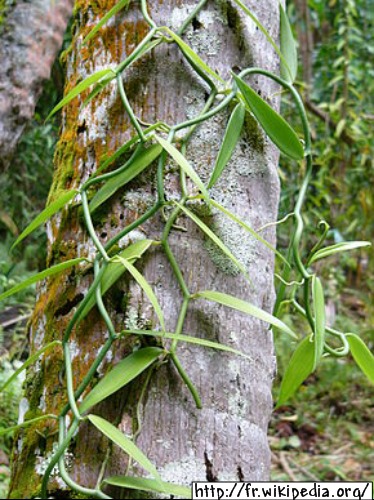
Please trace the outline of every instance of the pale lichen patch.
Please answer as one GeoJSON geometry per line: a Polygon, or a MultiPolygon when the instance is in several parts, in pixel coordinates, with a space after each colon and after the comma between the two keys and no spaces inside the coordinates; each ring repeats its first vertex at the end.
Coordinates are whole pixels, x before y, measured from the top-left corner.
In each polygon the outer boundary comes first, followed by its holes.
{"type": "Polygon", "coordinates": [[[27,398],[23,397],[20,402],[19,406],[18,425],[24,422],[24,419],[25,415],[28,411],[30,406],[29,407],[29,402],[27,398]]]}
{"type": "MultiPolygon", "coordinates": [[[[176,484],[189,486],[192,478],[196,481],[206,481],[205,468],[205,464],[203,460],[195,457],[191,449],[191,456],[184,456],[178,461],[168,463],[162,467],[159,471],[161,477],[164,481],[176,484]]],[[[159,495],[157,498],[170,498],[167,496],[159,495]]]]}

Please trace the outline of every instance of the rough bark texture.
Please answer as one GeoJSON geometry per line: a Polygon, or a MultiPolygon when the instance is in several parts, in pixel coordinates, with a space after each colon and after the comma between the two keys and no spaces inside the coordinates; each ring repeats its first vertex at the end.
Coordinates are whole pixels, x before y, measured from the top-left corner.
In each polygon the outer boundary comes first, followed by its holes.
{"type": "MultiPolygon", "coordinates": [[[[140,409],[141,430],[137,443],[155,464],[165,480],[188,484],[193,480],[266,480],[269,476],[270,455],[267,440],[267,428],[272,406],[271,387],[275,364],[271,331],[266,324],[232,310],[203,301],[195,301],[189,310],[184,332],[225,343],[249,354],[252,361],[179,343],[178,354],[202,397],[203,410],[196,409],[188,391],[171,365],[164,365],[155,372],[140,409]]],[[[207,241],[195,226],[183,218],[178,222],[188,227],[188,233],[173,230],[170,241],[191,292],[208,289],[219,290],[247,300],[270,312],[273,302],[273,254],[222,216],[205,212],[204,220],[223,240],[247,268],[253,284],[245,281],[223,254],[207,241]]],[[[113,83],[88,107],[80,112],[78,99],[64,110],[62,132],[56,155],[56,168],[51,199],[63,190],[76,187],[94,171],[101,155],[111,153],[133,134],[113,83]]],[[[124,74],[125,86],[136,114],[147,122],[162,120],[175,123],[193,115],[204,106],[207,89],[186,63],[175,45],[159,47],[124,74]]],[[[211,193],[214,198],[242,217],[255,228],[276,219],[279,187],[276,169],[278,154],[248,114],[243,135],[227,170],[211,193]]],[[[227,78],[231,69],[253,65],[276,71],[276,57],[253,23],[231,2],[211,1],[183,37],[222,77],[227,78]]],[[[84,77],[104,67],[114,66],[133,50],[148,30],[136,5],[113,19],[90,45],[82,46],[82,39],[90,28],[111,5],[111,1],[90,2],[77,0],[74,42],[67,56],[67,91],[84,77]]],[[[79,269],[42,285],[31,326],[32,349],[61,336],[80,294],[84,294],[93,276],[83,276],[79,269]]],[[[40,424],[19,434],[15,450],[11,498],[29,498],[36,494],[46,458],[56,440],[54,423],[40,424]]],[[[141,214],[155,197],[154,169],[150,169],[107,205],[97,222],[98,233],[104,241],[141,214]]],[[[30,372],[23,407],[26,418],[32,418],[44,412],[57,412],[67,399],[58,376],[61,366],[61,352],[57,349],[30,372]]],[[[74,209],[54,219],[48,228],[50,264],[79,255],[92,255],[93,249],[78,212],[74,209]]],[[[138,266],[153,286],[165,313],[167,329],[173,332],[181,303],[181,295],[171,269],[161,249],[154,249],[138,266]]],[[[69,460],[71,473],[81,484],[94,486],[109,444],[91,425],[83,424],[76,438],[69,460]]],[[[106,299],[118,329],[125,325],[141,328],[155,321],[152,309],[136,285],[124,279],[106,299]]],[[[194,135],[187,153],[203,180],[207,181],[223,135],[228,115],[223,113],[202,126],[194,135]]],[[[94,310],[74,335],[74,359],[75,385],[80,382],[107,335],[106,329],[94,310]]],[[[126,433],[131,434],[136,416],[136,401],[145,379],[140,378],[129,388],[116,394],[94,411],[117,424],[126,433]]],[[[150,1],[150,10],[157,23],[177,29],[196,2],[177,3],[150,1]]],[[[258,16],[274,38],[278,36],[278,0],[252,0],[245,2],[258,16]]],[[[133,348],[136,338],[122,340],[111,350],[98,377],[133,348]]],[[[106,470],[107,475],[124,473],[128,461],[123,453],[113,446],[106,470]]],[[[157,217],[130,236],[131,241],[145,237],[160,239],[162,220],[157,217]]],[[[251,83],[276,107],[275,87],[263,78],[254,78],[251,83]]],[[[178,177],[172,167],[167,177],[167,197],[178,196],[178,177]]],[[[49,484],[54,493],[64,488],[60,479],[56,478],[49,484]]],[[[264,234],[274,245],[275,233],[271,228],[264,234]]]]}
{"type": "MultiPolygon", "coordinates": [[[[72,11],[73,0],[16,0],[1,12],[5,16],[0,18],[0,167],[0,172],[9,166],[17,144],[25,126],[32,117],[45,80],[49,78],[52,65],[61,47],[64,33],[72,11]]],[[[0,11],[2,4],[5,0],[0,0],[0,11]]]]}

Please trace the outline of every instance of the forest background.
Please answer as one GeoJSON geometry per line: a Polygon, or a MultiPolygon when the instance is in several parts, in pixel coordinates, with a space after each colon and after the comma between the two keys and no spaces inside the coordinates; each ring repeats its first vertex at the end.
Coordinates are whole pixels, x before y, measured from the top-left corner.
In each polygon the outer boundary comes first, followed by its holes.
{"type": "MultiPolygon", "coordinates": [[[[307,107],[318,161],[311,187],[308,193],[305,220],[310,243],[318,240],[318,221],[327,220],[333,228],[328,235],[331,244],[346,240],[372,240],[374,229],[374,140],[373,133],[374,111],[374,47],[373,38],[374,0],[292,0],[287,7],[299,48],[299,63],[298,86],[307,107]]],[[[292,400],[274,413],[269,434],[273,455],[272,480],[371,480],[374,475],[374,432],[372,387],[350,358],[338,361],[326,359],[316,373],[310,376],[292,400]]],[[[0,293],[45,267],[46,237],[43,228],[36,232],[10,256],[9,250],[15,238],[44,207],[53,174],[53,155],[60,125],[58,116],[45,123],[45,118],[62,96],[64,82],[61,64],[58,57],[53,66],[51,79],[46,82],[33,119],[22,136],[10,168],[0,175],[0,293]]],[[[319,275],[324,279],[328,322],[340,329],[359,333],[373,352],[374,345],[374,252],[367,248],[321,261],[319,275]]],[[[28,356],[25,323],[33,308],[35,291],[28,289],[0,304],[0,386],[28,356]]],[[[303,172],[296,171],[281,161],[279,170],[282,186],[279,220],[290,212],[303,172]]],[[[0,430],[17,422],[18,406],[22,393],[22,379],[0,396],[0,430]]],[[[0,498],[5,498],[9,473],[9,459],[12,443],[11,435],[0,438],[0,498]]],[[[276,341],[278,373],[274,388],[275,399],[284,370],[292,353],[292,345],[280,336],[276,341]]],[[[288,245],[288,226],[278,225],[278,250],[286,249],[288,245]]],[[[285,308],[282,312],[288,324],[294,323],[294,329],[303,329],[285,308]]],[[[69,46],[71,35],[69,27],[65,34],[62,52],[69,46]]],[[[293,113],[292,103],[286,102],[282,113],[293,113]]],[[[0,1],[0,19],[4,6],[0,1]]]]}

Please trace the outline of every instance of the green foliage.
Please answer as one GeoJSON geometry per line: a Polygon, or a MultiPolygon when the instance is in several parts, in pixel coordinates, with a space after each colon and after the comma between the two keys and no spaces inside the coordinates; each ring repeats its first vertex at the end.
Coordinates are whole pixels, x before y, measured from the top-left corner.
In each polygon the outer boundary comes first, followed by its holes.
{"type": "Polygon", "coordinates": [[[19,283],[0,295],[0,301],[23,290],[33,284],[63,271],[88,259],[84,258],[76,258],[60,263],[48,268],[41,272],[29,277],[29,278],[19,283]]]}
{"type": "Polygon", "coordinates": [[[64,206],[74,198],[78,192],[77,190],[72,190],[65,193],[52,203],[36,217],[18,237],[12,246],[11,251],[17,245],[25,238],[36,229],[43,224],[56,213],[61,210],[64,206]]]}
{"type": "Polygon", "coordinates": [[[281,60],[281,65],[280,72],[282,78],[290,83],[294,82],[296,78],[298,65],[296,44],[293,35],[288,17],[283,8],[281,4],[279,5],[280,11],[280,49],[282,54],[284,58],[287,63],[287,65],[284,64],[283,60],[281,60]]]}
{"type": "MultiPolygon", "coordinates": [[[[121,262],[116,262],[113,258],[104,270],[101,279],[101,294],[104,295],[122,275],[126,269],[121,262]]],[[[143,255],[155,242],[151,240],[145,239],[128,246],[127,248],[118,254],[119,258],[128,260],[128,262],[133,263],[143,255]]],[[[82,321],[96,303],[95,297],[87,294],[85,302],[81,302],[81,306],[77,311],[77,322],[82,321]]]]}
{"type": "Polygon", "coordinates": [[[128,6],[130,0],[119,0],[117,4],[104,15],[103,17],[95,26],[90,32],[84,40],[84,43],[86,43],[94,37],[98,32],[107,22],[110,19],[114,16],[121,10],[128,6]]]}
{"type": "Polygon", "coordinates": [[[350,347],[352,355],[358,365],[370,381],[374,384],[374,357],[366,345],[361,338],[354,334],[348,334],[347,337],[350,347]]]}
{"type": "MultiPolygon", "coordinates": [[[[373,251],[362,253],[361,249],[371,245],[366,241],[343,241],[348,240],[371,240],[374,229],[372,213],[373,201],[373,190],[369,188],[373,183],[373,137],[370,131],[372,118],[369,113],[373,84],[373,66],[370,62],[373,34],[369,27],[373,20],[373,12],[366,2],[334,1],[329,3],[329,8],[320,0],[309,1],[309,18],[305,18],[292,4],[288,10],[292,17],[292,24],[300,35],[300,50],[303,54],[303,73],[307,76],[311,73],[313,77],[300,88],[307,104],[308,116],[313,142],[313,154],[314,170],[304,204],[305,242],[301,247],[301,255],[308,255],[307,264],[318,270],[323,282],[323,294],[338,311],[336,324],[326,330],[326,339],[333,342],[335,349],[328,354],[342,356],[348,352],[349,333],[344,340],[333,328],[348,331],[357,327],[349,324],[344,301],[347,287],[358,287],[361,293],[360,297],[365,303],[365,312],[369,322],[373,315],[373,310],[366,298],[373,294],[373,251]],[[314,229],[318,222],[327,220],[334,225],[334,230],[325,229],[322,233],[314,229]],[[309,53],[305,47],[307,35],[314,40],[314,45],[309,48],[309,53]],[[345,252],[355,250],[352,254],[345,252]]],[[[290,164],[281,159],[280,174],[283,182],[280,211],[281,217],[289,211],[297,195],[300,177],[305,175],[305,170],[299,172],[290,164]]],[[[294,285],[287,295],[292,298],[288,305],[284,302],[284,311],[310,315],[310,311],[293,308],[294,285]]],[[[298,106],[284,97],[286,116],[294,117],[298,106]]],[[[279,242],[288,241],[289,225],[279,225],[279,242]]],[[[297,279],[292,273],[288,273],[287,280],[297,279]]],[[[281,283],[279,290],[284,291],[287,287],[281,283]]],[[[370,344],[370,334],[365,340],[370,344]]],[[[322,365],[328,364],[324,357],[322,365]]]]}
{"type": "Polygon", "coordinates": [[[220,149],[210,180],[208,184],[208,188],[213,187],[220,177],[223,171],[230,159],[234,151],[236,145],[239,139],[245,116],[245,108],[240,102],[234,109],[230,117],[220,149]]]}
{"type": "Polygon", "coordinates": [[[133,442],[133,441],[124,435],[120,430],[104,419],[95,415],[88,415],[87,419],[115,444],[121,448],[142,467],[156,479],[162,489],[163,485],[160,477],[154,465],[149,460],[133,442]]]}
{"type": "Polygon", "coordinates": [[[103,69],[90,76],[86,78],[70,91],[52,110],[48,116],[47,120],[52,117],[55,113],[70,102],[76,97],[87,89],[92,85],[100,81],[106,77],[111,79],[108,81],[106,78],[107,83],[112,79],[115,78],[115,74],[113,70],[109,69],[103,69]]]}
{"type": "MultiPolygon", "coordinates": [[[[11,451],[12,443],[11,433],[7,429],[17,423],[19,406],[22,396],[22,386],[24,377],[19,377],[13,385],[8,387],[0,392],[0,452],[9,456],[11,451]]],[[[22,363],[16,360],[12,362],[2,354],[0,368],[0,386],[3,386],[7,381],[16,371],[22,363]]],[[[0,497],[6,498],[10,474],[8,467],[2,466],[2,471],[0,474],[0,497]]]]}
{"type": "Polygon", "coordinates": [[[321,359],[322,355],[324,351],[326,332],[326,319],[325,304],[324,293],[321,281],[317,276],[313,276],[312,283],[312,294],[315,311],[314,310],[315,317],[314,342],[314,354],[313,371],[315,370],[321,359]]]}
{"type": "Polygon", "coordinates": [[[162,481],[160,482],[150,479],[121,476],[112,476],[104,479],[104,483],[110,485],[133,490],[138,490],[152,492],[156,491],[157,492],[166,493],[170,495],[188,499],[191,498],[191,488],[168,483],[162,481]]]}
{"type": "Polygon", "coordinates": [[[283,153],[291,158],[298,160],[302,159],[304,155],[304,150],[302,145],[295,132],[289,124],[261,98],[250,86],[246,84],[238,77],[234,74],[233,76],[243,96],[246,106],[253,114],[262,126],[265,131],[270,138],[283,153]]]}
{"type": "Polygon", "coordinates": [[[81,413],[85,412],[101,401],[102,401],[115,392],[126,385],[148,368],[151,364],[155,362],[162,353],[162,349],[154,347],[146,347],[131,354],[120,362],[108,373],[100,381],[83,401],[79,409],[81,413]]]}
{"type": "MultiPolygon", "coordinates": [[[[353,2],[340,0],[329,2],[329,7],[321,0],[308,1],[310,24],[305,26],[305,21],[292,4],[289,10],[292,17],[292,23],[305,38],[307,30],[314,41],[309,58],[304,58],[313,78],[302,89],[308,104],[307,111],[313,138],[314,159],[316,166],[306,204],[306,233],[311,239],[316,239],[315,220],[328,220],[335,229],[329,233],[330,243],[339,243],[343,240],[371,240],[374,232],[374,220],[372,216],[374,205],[374,196],[372,186],[374,182],[374,147],[372,106],[372,96],[374,91],[373,32],[374,12],[371,5],[363,0],[353,2]]],[[[281,176],[284,181],[280,210],[282,214],[288,212],[297,189],[299,174],[292,166],[281,160],[281,176]]],[[[349,286],[366,286],[373,282],[374,264],[372,251],[368,254],[358,253],[353,263],[353,273],[359,276],[361,266],[367,270],[360,283],[350,280],[349,286]]],[[[288,102],[284,112],[294,117],[293,104],[288,102]]],[[[344,266],[339,264],[336,271],[345,273],[344,266]]],[[[308,68],[304,67],[304,74],[308,74],[308,68]]]]}
{"type": "Polygon", "coordinates": [[[0,385],[0,392],[5,391],[12,382],[17,379],[20,374],[39,359],[39,357],[51,348],[61,344],[61,341],[53,341],[37,351],[33,355],[29,356],[27,360],[16,369],[12,375],[6,378],[5,382],[0,385]]]}
{"type": "Polygon", "coordinates": [[[197,173],[183,155],[169,142],[165,140],[160,137],[156,136],[156,139],[167,152],[176,162],[180,166],[184,173],[190,177],[203,194],[206,200],[209,200],[209,195],[207,190],[197,173]]]}
{"type": "MultiPolygon", "coordinates": [[[[91,213],[115,193],[121,187],[128,183],[142,172],[161,154],[162,148],[158,145],[154,145],[149,148],[139,152],[137,150],[125,166],[119,168],[116,172],[108,174],[104,177],[110,177],[109,179],[95,195],[91,201],[89,206],[91,213]]],[[[95,182],[99,179],[96,177],[95,182]]]]}
{"type": "Polygon", "coordinates": [[[314,363],[315,351],[316,350],[313,342],[309,337],[305,337],[296,348],[287,367],[281,384],[280,391],[277,403],[278,407],[284,404],[295,392],[299,387],[312,372],[314,363]]]}
{"type": "Polygon", "coordinates": [[[194,297],[199,298],[204,298],[218,303],[242,312],[249,315],[253,316],[274,326],[285,333],[289,335],[293,338],[297,338],[296,334],[286,325],[282,321],[263,310],[249,303],[232,296],[220,292],[210,291],[197,292],[194,297]]]}

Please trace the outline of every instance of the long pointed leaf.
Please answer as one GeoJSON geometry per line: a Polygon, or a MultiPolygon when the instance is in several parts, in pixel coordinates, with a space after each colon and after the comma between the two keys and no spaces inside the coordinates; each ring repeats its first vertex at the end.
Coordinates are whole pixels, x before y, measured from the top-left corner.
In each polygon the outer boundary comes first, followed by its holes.
{"type": "Polygon", "coordinates": [[[367,247],[371,246],[371,243],[366,241],[353,241],[349,242],[343,242],[330,246],[321,249],[316,252],[310,260],[310,265],[316,261],[337,253],[348,251],[360,248],[367,247]]]}
{"type": "Polygon", "coordinates": [[[315,353],[314,357],[313,370],[314,371],[323,354],[325,339],[326,318],[325,309],[325,305],[324,294],[322,286],[320,279],[313,275],[312,284],[312,293],[315,312],[315,323],[314,342],[315,348],[314,353],[315,353]]]}
{"type": "Polygon", "coordinates": [[[244,121],[245,113],[245,107],[239,102],[234,109],[229,120],[218,156],[208,186],[209,189],[217,182],[230,159],[233,153],[239,138],[244,121]]]}
{"type": "Polygon", "coordinates": [[[278,47],[275,42],[266,29],[253,13],[252,13],[250,9],[243,4],[241,0],[233,0],[251,19],[263,34],[278,55],[282,64],[287,68],[288,64],[281,51],[278,47]]]}
{"type": "Polygon", "coordinates": [[[0,392],[4,391],[19,375],[21,373],[31,365],[36,362],[41,355],[45,352],[51,348],[62,344],[61,341],[56,340],[51,342],[36,352],[27,359],[7,380],[0,388],[0,392]]]}
{"type": "Polygon", "coordinates": [[[114,79],[116,76],[115,72],[111,69],[103,69],[86,78],[77,85],[56,105],[48,115],[47,120],[63,107],[85,90],[95,83],[111,73],[114,79]]]}
{"type": "Polygon", "coordinates": [[[179,334],[168,332],[164,332],[148,330],[125,330],[125,333],[133,333],[137,335],[141,335],[158,337],[172,340],[176,340],[193,344],[199,345],[203,347],[212,348],[218,350],[235,354],[243,357],[247,359],[252,360],[252,358],[240,351],[223,344],[184,334],[179,334]]]}
{"type": "Polygon", "coordinates": [[[98,168],[92,175],[96,176],[104,170],[129,149],[136,143],[137,143],[139,139],[139,138],[138,134],[121,146],[110,156],[104,159],[104,161],[100,164],[98,168]]]}
{"type": "Polygon", "coordinates": [[[15,426],[10,427],[3,429],[0,430],[0,436],[2,436],[11,432],[13,432],[19,429],[26,427],[42,420],[51,419],[57,419],[58,417],[52,414],[47,414],[49,415],[43,415],[26,421],[22,423],[15,426]]]}
{"type": "Polygon", "coordinates": [[[279,149],[283,153],[293,159],[300,160],[304,157],[304,149],[298,137],[292,127],[270,106],[248,85],[240,78],[233,73],[233,76],[248,108],[253,114],[261,125],[266,133],[272,141],[279,149]]]}
{"type": "Polygon", "coordinates": [[[93,38],[105,23],[112,17],[129,4],[130,0],[119,0],[119,2],[112,7],[103,17],[90,32],[85,38],[83,42],[84,43],[86,43],[93,38]]]}
{"type": "Polygon", "coordinates": [[[230,218],[237,223],[247,231],[255,238],[259,241],[275,254],[289,267],[290,267],[289,263],[283,255],[278,251],[266,240],[262,237],[247,224],[233,214],[233,213],[217,202],[211,198],[210,202],[214,207],[218,209],[224,213],[230,218]]]}
{"type": "MultiPolygon", "coordinates": [[[[113,76],[109,76],[101,80],[95,85],[93,89],[84,101],[82,107],[82,109],[88,105],[90,101],[96,97],[103,89],[109,82],[113,80],[113,76]]],[[[132,65],[141,57],[146,53],[150,51],[162,42],[162,38],[155,40],[145,45],[139,52],[136,57],[132,61],[132,65]]]]}
{"type": "Polygon", "coordinates": [[[1,294],[0,295],[0,301],[12,295],[17,293],[22,290],[37,282],[42,280],[45,278],[61,272],[68,268],[88,260],[85,258],[78,258],[69,260],[46,269],[43,271],[35,275],[16,285],[9,290],[1,294]]]}
{"type": "Polygon", "coordinates": [[[89,94],[85,99],[81,107],[82,111],[102,90],[103,90],[107,84],[111,82],[113,80],[113,76],[111,75],[102,79],[97,83],[94,86],[92,90],[89,94]]]}
{"type": "Polygon", "coordinates": [[[160,305],[151,287],[139,271],[128,261],[119,256],[118,257],[114,257],[114,261],[118,260],[134,278],[143,290],[147,296],[151,303],[156,313],[162,328],[165,332],[165,328],[164,317],[160,305]]]}
{"type": "Polygon", "coordinates": [[[18,237],[11,247],[11,251],[17,245],[26,237],[31,233],[37,228],[45,222],[62,208],[78,194],[78,190],[73,190],[66,192],[57,199],[43,210],[26,228],[18,237]]]}
{"type": "Polygon", "coordinates": [[[202,291],[194,294],[193,298],[202,298],[213,301],[257,318],[268,323],[294,338],[297,338],[296,334],[284,323],[280,320],[272,315],[250,303],[224,293],[213,291],[202,291]]]}
{"type": "Polygon", "coordinates": [[[370,382],[374,384],[374,357],[366,345],[360,337],[352,333],[346,335],[350,347],[351,353],[355,361],[362,371],[366,376],[370,382]]]}
{"type": "Polygon", "coordinates": [[[192,497],[191,488],[162,481],[161,484],[155,480],[138,477],[120,476],[112,476],[104,479],[103,483],[118,487],[129,489],[151,492],[154,491],[168,494],[174,497],[181,497],[185,499],[189,499],[192,497]]]}
{"type": "Polygon", "coordinates": [[[313,342],[311,342],[310,337],[305,337],[299,344],[293,354],[289,363],[282,381],[278,401],[276,406],[277,408],[283,405],[296,391],[299,387],[313,371],[314,355],[315,348],[313,342]]]}
{"type": "Polygon", "coordinates": [[[280,49],[284,59],[281,60],[281,65],[280,70],[282,78],[287,81],[291,83],[295,81],[297,74],[297,51],[295,42],[289,20],[287,15],[281,4],[279,4],[280,12],[280,49]],[[284,63],[285,60],[287,64],[284,63]]]}
{"type": "Polygon", "coordinates": [[[195,224],[199,226],[202,231],[218,246],[222,251],[241,271],[245,276],[249,279],[247,272],[243,265],[239,261],[232,253],[224,244],[213,232],[205,223],[201,221],[198,217],[185,207],[177,202],[175,203],[195,224]]]}
{"type": "Polygon", "coordinates": [[[155,138],[169,155],[171,156],[182,169],[193,181],[200,190],[204,196],[206,200],[209,200],[209,195],[206,188],[200,178],[196,172],[183,155],[169,142],[156,135],[155,138]]]}
{"type": "MultiPolygon", "coordinates": [[[[101,284],[101,292],[103,296],[111,287],[123,274],[126,270],[122,264],[114,262],[110,262],[103,274],[101,284]]],[[[124,250],[118,254],[123,258],[133,262],[139,258],[149,249],[151,245],[155,243],[153,240],[146,239],[138,241],[124,249],[124,250]]],[[[82,311],[77,321],[77,322],[81,322],[94,306],[96,302],[95,298],[93,295],[82,311]]]]}
{"type": "Polygon", "coordinates": [[[156,478],[162,488],[162,484],[161,479],[155,467],[137,446],[118,429],[106,420],[96,415],[88,415],[88,418],[93,425],[118,446],[142,467],[156,478]]]}
{"type": "Polygon", "coordinates": [[[120,362],[110,371],[106,374],[84,399],[79,408],[80,413],[83,413],[108,397],[126,385],[147,369],[158,357],[164,351],[156,347],[147,347],[134,352],[120,362]]]}
{"type": "Polygon", "coordinates": [[[187,44],[175,33],[167,27],[163,27],[162,29],[169,34],[172,39],[176,42],[183,53],[190,59],[201,69],[221,83],[225,85],[225,81],[213,70],[193,51],[191,47],[187,44]]]}
{"type": "Polygon", "coordinates": [[[137,155],[125,170],[107,181],[95,195],[89,205],[90,211],[91,213],[114,194],[117,190],[135,178],[143,171],[160,155],[162,148],[160,145],[153,145],[137,155]]]}

